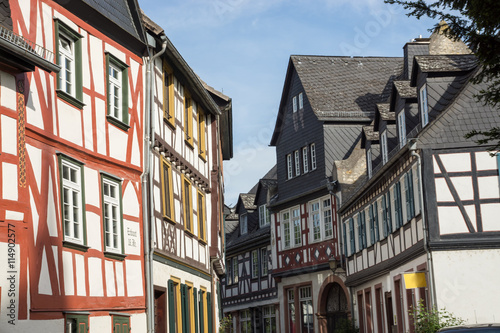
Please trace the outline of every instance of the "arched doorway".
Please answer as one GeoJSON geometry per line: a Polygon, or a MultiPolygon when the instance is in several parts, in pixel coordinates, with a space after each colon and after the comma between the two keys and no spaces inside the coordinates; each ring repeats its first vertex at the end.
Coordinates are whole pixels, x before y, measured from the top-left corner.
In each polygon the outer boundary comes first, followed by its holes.
{"type": "Polygon", "coordinates": [[[345,293],[341,286],[337,283],[333,283],[329,289],[327,296],[326,305],[326,310],[327,332],[334,332],[335,329],[339,328],[339,324],[343,321],[347,320],[348,316],[348,307],[347,298],[345,293]]]}
{"type": "Polygon", "coordinates": [[[340,323],[350,317],[350,301],[347,288],[340,277],[335,275],[329,275],[324,281],[320,288],[318,300],[318,314],[317,312],[319,331],[321,333],[333,332],[338,328],[340,323]]]}

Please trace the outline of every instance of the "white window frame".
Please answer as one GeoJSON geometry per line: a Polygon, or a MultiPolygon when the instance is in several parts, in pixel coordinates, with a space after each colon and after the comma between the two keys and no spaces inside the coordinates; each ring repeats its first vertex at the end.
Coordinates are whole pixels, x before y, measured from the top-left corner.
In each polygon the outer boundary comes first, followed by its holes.
{"type": "Polygon", "coordinates": [[[297,111],[297,96],[294,96],[292,99],[293,109],[293,113],[296,113],[297,111]]]}
{"type": "Polygon", "coordinates": [[[263,316],[264,332],[274,332],[276,328],[276,319],[275,306],[273,305],[268,305],[263,307],[263,316]]]}
{"type": "Polygon", "coordinates": [[[309,171],[308,150],[308,146],[306,146],[302,148],[302,152],[303,166],[303,172],[304,174],[308,172],[309,171]]]}
{"type": "Polygon", "coordinates": [[[287,179],[292,179],[293,177],[293,171],[292,156],[291,154],[287,154],[287,179]]]}
{"type": "Polygon", "coordinates": [[[291,209],[291,222],[293,229],[292,235],[294,236],[292,238],[293,242],[293,246],[300,246],[302,243],[302,232],[301,213],[300,206],[291,209]],[[298,239],[297,236],[297,232],[298,234],[298,239]],[[293,214],[297,213],[297,215],[293,214]]]}
{"type": "Polygon", "coordinates": [[[310,146],[311,156],[311,170],[315,170],[317,166],[316,163],[316,156],[315,145],[313,142],[310,146]]]}
{"type": "Polygon", "coordinates": [[[75,63],[76,59],[75,50],[75,43],[73,39],[63,32],[59,32],[59,64],[61,68],[59,72],[59,80],[60,84],[59,88],[66,93],[76,98],[76,76],[75,63]],[[63,47],[62,41],[64,41],[68,44],[68,48],[63,47]]]}
{"type": "Polygon", "coordinates": [[[264,204],[259,206],[259,224],[261,228],[270,224],[270,214],[268,209],[266,205],[264,204]]]}
{"type": "Polygon", "coordinates": [[[290,215],[290,210],[286,210],[286,211],[281,212],[282,235],[284,236],[282,237],[283,243],[283,248],[287,249],[288,248],[292,247],[292,229],[290,215]]]}
{"type": "Polygon", "coordinates": [[[62,216],[64,227],[64,239],[71,242],[84,245],[84,238],[83,203],[82,198],[83,194],[82,189],[82,166],[62,158],[61,163],[61,167],[62,191],[61,195],[62,207],[62,216]],[[70,172],[66,175],[70,178],[65,178],[65,167],[70,172]],[[75,215],[75,210],[77,211],[75,215]]]}
{"type": "Polygon", "coordinates": [[[301,93],[303,92],[299,93],[298,98],[298,106],[299,110],[302,110],[303,108],[303,93],[301,93]]]}
{"type": "Polygon", "coordinates": [[[122,253],[122,229],[121,206],[120,197],[121,199],[120,184],[107,178],[103,178],[103,219],[105,235],[104,234],[105,248],[106,252],[122,253]],[[109,212],[113,212],[111,218],[106,216],[106,208],[109,212]],[[114,189],[114,195],[110,192],[113,187],[114,189]],[[110,190],[106,193],[106,186],[110,190]]]}
{"type": "Polygon", "coordinates": [[[295,168],[295,175],[298,176],[300,175],[300,157],[299,150],[295,150],[294,152],[295,168]]]}
{"type": "Polygon", "coordinates": [[[242,235],[247,233],[248,231],[248,218],[247,213],[245,213],[240,215],[240,234],[242,235]]]}
{"type": "Polygon", "coordinates": [[[309,208],[310,213],[309,216],[310,220],[311,240],[313,242],[321,241],[322,239],[321,224],[322,226],[321,220],[320,203],[319,199],[315,201],[309,203],[309,208]]]}
{"type": "Polygon", "coordinates": [[[123,105],[122,100],[123,96],[122,77],[122,70],[117,66],[110,61],[108,70],[109,76],[109,90],[108,94],[110,111],[109,110],[109,115],[123,122],[123,105]],[[112,74],[116,74],[116,76],[112,74]]]}
{"type": "Polygon", "coordinates": [[[399,138],[400,148],[403,148],[406,144],[407,142],[406,131],[405,114],[403,109],[398,115],[398,120],[399,138]]]}
{"type": "Polygon", "coordinates": [[[382,163],[385,164],[386,164],[388,160],[388,156],[387,137],[387,132],[385,129],[381,134],[381,143],[382,159],[382,163]]]}
{"type": "Polygon", "coordinates": [[[331,198],[328,196],[326,196],[310,202],[308,203],[309,210],[309,228],[311,232],[310,237],[310,242],[317,242],[333,238],[333,219],[331,205],[331,198]],[[331,233],[328,236],[327,233],[331,233]]]}
{"type": "Polygon", "coordinates": [[[366,150],[366,160],[367,168],[368,178],[371,178],[373,174],[371,173],[373,172],[372,165],[372,154],[371,147],[366,150]]]}
{"type": "Polygon", "coordinates": [[[300,206],[296,206],[281,212],[282,235],[283,247],[285,249],[296,247],[302,245],[302,232],[301,213],[300,206]],[[293,215],[297,213],[299,215],[293,215]]]}
{"type": "Polygon", "coordinates": [[[424,84],[420,89],[420,110],[421,114],[422,128],[426,126],[429,122],[429,116],[428,99],[427,88],[427,84],[424,84]]]}

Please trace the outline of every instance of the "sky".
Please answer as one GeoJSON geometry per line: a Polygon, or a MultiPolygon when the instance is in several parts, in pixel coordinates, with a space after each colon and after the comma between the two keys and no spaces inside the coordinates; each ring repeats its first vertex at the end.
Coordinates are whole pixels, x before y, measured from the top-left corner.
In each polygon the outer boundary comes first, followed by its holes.
{"type": "Polygon", "coordinates": [[[225,202],[228,206],[235,206],[239,193],[246,193],[276,164],[275,149],[269,145],[274,128],[289,59],[291,54],[343,56],[389,56],[402,57],[404,44],[414,38],[430,36],[429,30],[436,22],[429,19],[419,19],[405,16],[405,10],[399,6],[385,4],[380,0],[138,0],[141,8],[152,20],[163,28],[167,36],[190,66],[206,83],[233,99],[233,140],[234,158],[224,162],[225,202]]]}

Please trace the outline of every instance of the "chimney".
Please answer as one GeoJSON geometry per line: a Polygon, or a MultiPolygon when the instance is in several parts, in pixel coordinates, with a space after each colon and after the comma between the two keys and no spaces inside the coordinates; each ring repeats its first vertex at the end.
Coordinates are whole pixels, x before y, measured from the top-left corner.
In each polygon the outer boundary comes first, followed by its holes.
{"type": "Polygon", "coordinates": [[[429,50],[429,54],[434,55],[466,54],[470,54],[472,53],[465,43],[463,43],[460,39],[454,40],[446,35],[446,30],[448,29],[448,25],[445,21],[441,21],[436,29],[430,37],[429,50]]]}
{"type": "Polygon", "coordinates": [[[423,38],[419,37],[421,38],[416,38],[409,42],[405,44],[403,48],[404,52],[404,65],[403,80],[409,80],[411,74],[414,56],[419,55],[429,55],[429,46],[430,38],[423,38]]]}

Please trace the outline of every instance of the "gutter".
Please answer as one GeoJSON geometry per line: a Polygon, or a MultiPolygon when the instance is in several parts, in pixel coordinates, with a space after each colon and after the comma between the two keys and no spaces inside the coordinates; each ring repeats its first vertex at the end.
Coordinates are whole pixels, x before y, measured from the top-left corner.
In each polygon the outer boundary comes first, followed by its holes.
{"type": "Polygon", "coordinates": [[[429,284],[431,303],[431,308],[436,307],[437,309],[436,297],[435,284],[432,254],[429,248],[428,240],[428,236],[427,223],[424,206],[424,200],[422,182],[423,182],[421,161],[421,157],[416,151],[417,147],[417,139],[410,140],[409,150],[412,156],[416,157],[417,161],[419,177],[418,187],[419,187],[420,198],[419,198],[421,206],[421,218],[422,218],[424,249],[426,253],[427,261],[427,265],[429,276],[429,284]]]}
{"type": "Polygon", "coordinates": [[[167,41],[166,37],[163,33],[160,38],[163,42],[161,50],[150,58],[146,65],[146,85],[145,108],[145,132],[143,149],[144,159],[144,171],[141,177],[142,181],[143,213],[143,225],[144,245],[145,267],[146,301],[147,333],[154,333],[154,308],[153,275],[153,263],[154,241],[155,240],[154,229],[152,226],[153,217],[152,194],[153,190],[152,187],[151,158],[152,143],[151,139],[154,117],[152,117],[153,109],[153,88],[154,83],[152,73],[155,60],[164,53],[167,47],[167,41]],[[149,228],[151,223],[151,229],[149,228]]]}

